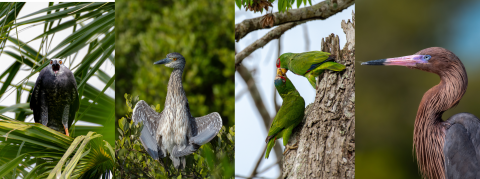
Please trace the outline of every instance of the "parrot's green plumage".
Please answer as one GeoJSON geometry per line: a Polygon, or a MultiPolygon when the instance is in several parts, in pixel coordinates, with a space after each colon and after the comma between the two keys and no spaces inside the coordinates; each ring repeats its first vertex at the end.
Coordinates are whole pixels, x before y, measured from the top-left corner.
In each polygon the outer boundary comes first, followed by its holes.
{"type": "Polygon", "coordinates": [[[265,158],[269,158],[269,154],[275,143],[276,139],[283,138],[283,143],[286,147],[287,144],[293,129],[301,122],[304,116],[305,104],[304,100],[288,78],[281,76],[277,75],[275,79],[275,86],[283,100],[282,105],[274,119],[272,123],[266,139],[267,145],[267,149],[266,153],[265,158]]]}
{"type": "Polygon", "coordinates": [[[341,71],[345,69],[344,65],[334,62],[335,56],[329,53],[320,51],[310,51],[312,52],[296,53],[285,53],[280,56],[277,60],[276,64],[277,68],[281,68],[283,73],[285,73],[289,70],[298,75],[304,76],[308,79],[311,84],[313,88],[316,88],[316,84],[315,77],[316,77],[323,73],[324,70],[341,71]]]}

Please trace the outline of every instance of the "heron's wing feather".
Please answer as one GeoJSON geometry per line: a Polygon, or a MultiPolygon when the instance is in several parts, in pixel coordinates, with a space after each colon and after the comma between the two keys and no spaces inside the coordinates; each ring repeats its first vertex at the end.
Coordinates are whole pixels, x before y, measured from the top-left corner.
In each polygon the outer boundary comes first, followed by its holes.
{"type": "Polygon", "coordinates": [[[444,150],[445,162],[445,166],[447,178],[480,178],[480,120],[473,115],[468,113],[460,113],[453,116],[447,121],[450,125],[450,126],[446,132],[444,150]]]}
{"type": "Polygon", "coordinates": [[[222,121],[221,116],[216,112],[214,112],[207,115],[200,117],[195,118],[194,123],[192,123],[192,127],[192,131],[195,131],[194,129],[196,129],[196,133],[197,134],[190,138],[189,142],[193,144],[200,145],[200,146],[208,142],[214,138],[218,133],[222,126],[222,121]]]}
{"type": "Polygon", "coordinates": [[[146,150],[153,159],[157,160],[160,158],[164,158],[165,156],[160,148],[160,145],[158,145],[156,140],[155,140],[153,136],[151,136],[149,130],[144,127],[141,132],[140,140],[142,144],[146,150]]]}
{"type": "Polygon", "coordinates": [[[180,157],[188,155],[193,153],[198,150],[200,146],[196,144],[189,144],[182,150],[179,149],[177,145],[175,146],[174,147],[171,153],[172,156],[176,157],[180,157]]]}
{"type": "Polygon", "coordinates": [[[161,141],[161,136],[159,141],[156,140],[156,130],[161,119],[161,113],[158,113],[149,106],[145,101],[141,100],[136,105],[133,112],[132,118],[135,123],[143,122],[144,127],[143,127],[140,138],[142,143],[144,147],[147,151],[154,159],[163,158],[164,155],[160,149],[161,141]]]}

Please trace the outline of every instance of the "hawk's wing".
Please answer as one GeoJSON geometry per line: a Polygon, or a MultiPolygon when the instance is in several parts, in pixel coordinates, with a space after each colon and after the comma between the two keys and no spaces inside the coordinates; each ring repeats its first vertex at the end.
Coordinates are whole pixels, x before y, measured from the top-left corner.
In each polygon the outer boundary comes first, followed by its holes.
{"type": "Polygon", "coordinates": [[[45,75],[45,67],[44,69],[40,71],[39,75],[35,83],[35,85],[31,93],[30,105],[30,109],[33,110],[34,118],[35,123],[42,123],[41,119],[42,111],[41,104],[45,102],[42,102],[42,99],[43,101],[41,90],[43,90],[41,86],[43,78],[45,75]]]}
{"type": "Polygon", "coordinates": [[[66,73],[68,78],[68,81],[73,83],[72,96],[70,96],[74,99],[73,102],[70,107],[68,123],[68,128],[70,128],[74,120],[75,116],[75,115],[78,111],[80,106],[80,101],[78,93],[76,80],[71,71],[67,68],[64,69],[67,69],[69,73],[66,73]]]}
{"type": "Polygon", "coordinates": [[[149,154],[155,159],[166,157],[161,150],[161,138],[156,142],[156,132],[161,119],[161,113],[158,113],[149,106],[145,101],[141,100],[136,105],[133,111],[132,119],[136,124],[143,121],[144,126],[141,133],[140,139],[144,147],[149,154]]]}

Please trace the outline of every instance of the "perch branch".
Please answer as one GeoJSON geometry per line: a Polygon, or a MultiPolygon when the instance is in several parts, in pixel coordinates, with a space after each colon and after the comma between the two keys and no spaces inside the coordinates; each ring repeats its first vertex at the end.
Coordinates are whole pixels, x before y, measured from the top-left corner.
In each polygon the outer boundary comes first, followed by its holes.
{"type": "Polygon", "coordinates": [[[293,22],[285,24],[282,25],[270,31],[265,35],[261,38],[257,40],[253,43],[251,44],[240,52],[235,55],[235,63],[236,71],[240,64],[243,60],[257,49],[264,46],[272,40],[274,39],[278,39],[284,32],[296,26],[305,22],[307,21],[300,21],[298,22],[293,22]]]}
{"type": "MultiPolygon", "coordinates": [[[[273,26],[283,25],[288,23],[301,21],[322,20],[326,19],[333,15],[337,14],[350,6],[354,4],[355,0],[327,0],[314,5],[297,9],[290,10],[284,13],[278,13],[280,12],[273,13],[274,18],[274,22],[273,26]]],[[[247,19],[235,25],[235,37],[236,41],[238,41],[249,33],[256,30],[263,29],[267,29],[267,27],[263,27],[262,22],[263,16],[258,18],[247,19]]]]}

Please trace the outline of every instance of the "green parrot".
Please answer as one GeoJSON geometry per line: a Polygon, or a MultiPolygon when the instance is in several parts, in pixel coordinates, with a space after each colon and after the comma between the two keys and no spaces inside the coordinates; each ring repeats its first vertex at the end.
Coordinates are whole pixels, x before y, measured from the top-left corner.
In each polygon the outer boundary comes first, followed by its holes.
{"type": "Polygon", "coordinates": [[[280,71],[281,70],[277,69],[277,75],[274,82],[276,88],[283,100],[282,105],[274,119],[272,123],[266,139],[267,147],[265,158],[268,158],[270,152],[274,145],[276,140],[283,137],[283,144],[286,148],[284,154],[290,149],[295,149],[295,147],[286,146],[287,144],[293,129],[301,122],[304,116],[305,102],[290,80],[286,76],[282,76],[280,71]]]}
{"type": "Polygon", "coordinates": [[[320,51],[310,51],[312,52],[296,53],[285,53],[280,56],[277,60],[276,65],[278,69],[281,69],[282,75],[285,76],[286,72],[289,70],[298,75],[306,77],[311,84],[314,89],[316,88],[316,82],[315,77],[316,77],[323,73],[324,70],[341,71],[345,69],[344,65],[334,62],[336,56],[329,53],[320,51]]]}

